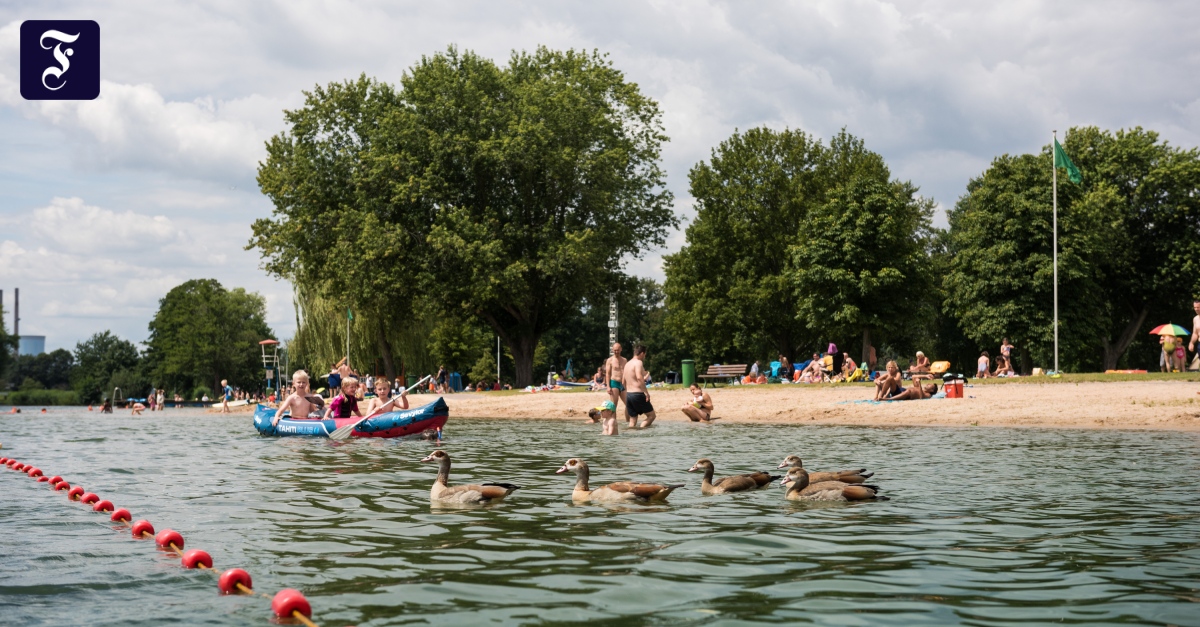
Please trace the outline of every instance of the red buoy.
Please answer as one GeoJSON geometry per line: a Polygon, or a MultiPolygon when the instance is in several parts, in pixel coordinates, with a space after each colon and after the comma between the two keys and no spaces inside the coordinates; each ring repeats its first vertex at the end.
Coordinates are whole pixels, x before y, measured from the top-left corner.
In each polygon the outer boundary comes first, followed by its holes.
{"type": "Polygon", "coordinates": [[[253,589],[251,577],[247,571],[239,568],[233,568],[227,570],[220,575],[218,582],[218,588],[224,594],[238,594],[240,591],[236,584],[240,584],[248,589],[253,589]]]}
{"type": "Polygon", "coordinates": [[[181,563],[185,568],[192,569],[197,568],[202,565],[207,568],[212,568],[213,564],[211,556],[205,551],[197,549],[193,549],[184,553],[181,559],[181,563]]]}
{"type": "Polygon", "coordinates": [[[5,457],[0,457],[0,464],[6,464],[9,458],[5,457]]]}
{"type": "Polygon", "coordinates": [[[35,467],[27,467],[26,473],[31,477],[40,477],[44,475],[41,470],[35,467]]]}
{"type": "Polygon", "coordinates": [[[112,502],[107,500],[100,500],[93,505],[93,510],[97,512],[112,512],[115,508],[112,502]]]}
{"type": "Polygon", "coordinates": [[[62,477],[57,475],[48,478],[48,481],[53,485],[59,482],[63,481],[62,477]]]}
{"type": "Polygon", "coordinates": [[[171,529],[164,529],[155,536],[155,540],[158,547],[166,549],[170,549],[172,544],[181,551],[184,547],[184,539],[179,533],[171,529]]]}
{"type": "Polygon", "coordinates": [[[132,535],[136,538],[141,539],[146,534],[154,535],[154,529],[152,525],[149,521],[143,519],[136,522],[132,525],[132,535]]]}
{"type": "Polygon", "coordinates": [[[36,478],[38,482],[48,482],[49,478],[44,476],[40,476],[36,478]]]}
{"type": "Polygon", "coordinates": [[[76,486],[71,488],[68,492],[68,498],[72,500],[76,500],[84,494],[84,489],[80,486],[76,486]]]}
{"type": "Polygon", "coordinates": [[[272,599],[272,609],[276,616],[283,618],[288,618],[292,617],[294,611],[298,611],[303,615],[307,617],[311,617],[311,608],[308,602],[300,591],[290,588],[286,588],[279,591],[272,599]]]}
{"type": "Polygon", "coordinates": [[[71,487],[69,483],[65,481],[61,481],[53,485],[53,488],[57,491],[65,490],[69,490],[71,487]]]}
{"type": "Polygon", "coordinates": [[[119,508],[112,512],[112,516],[109,519],[114,522],[128,522],[132,520],[130,512],[124,508],[119,508]]]}
{"type": "Polygon", "coordinates": [[[85,504],[91,504],[101,500],[97,494],[88,492],[84,494],[80,497],[80,501],[85,504]]]}
{"type": "Polygon", "coordinates": [[[19,471],[23,471],[26,467],[26,465],[18,462],[18,463],[12,465],[13,470],[19,471]]]}

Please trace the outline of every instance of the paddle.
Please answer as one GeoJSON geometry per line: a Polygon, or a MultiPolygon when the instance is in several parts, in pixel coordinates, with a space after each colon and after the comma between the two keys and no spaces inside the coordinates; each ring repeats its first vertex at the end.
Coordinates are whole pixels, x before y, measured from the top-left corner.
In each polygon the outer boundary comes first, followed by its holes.
{"type": "MultiPolygon", "coordinates": [[[[400,395],[395,396],[371,414],[362,418],[355,422],[341,427],[330,433],[329,438],[332,440],[344,440],[349,438],[352,431],[364,422],[369,419],[385,413],[385,409],[391,405],[402,396],[400,395]]],[[[432,375],[428,375],[407,389],[405,393],[410,392],[432,377],[432,375]]]]}

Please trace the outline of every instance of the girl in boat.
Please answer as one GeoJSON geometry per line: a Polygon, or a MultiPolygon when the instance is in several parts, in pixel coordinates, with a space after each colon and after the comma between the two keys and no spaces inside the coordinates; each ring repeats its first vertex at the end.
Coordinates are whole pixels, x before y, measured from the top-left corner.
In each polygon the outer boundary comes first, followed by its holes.
{"type": "Polygon", "coordinates": [[[356,395],[358,388],[358,380],[354,376],[341,379],[341,392],[330,403],[325,412],[324,418],[348,418],[352,415],[363,418],[363,414],[358,407],[356,395]]]}

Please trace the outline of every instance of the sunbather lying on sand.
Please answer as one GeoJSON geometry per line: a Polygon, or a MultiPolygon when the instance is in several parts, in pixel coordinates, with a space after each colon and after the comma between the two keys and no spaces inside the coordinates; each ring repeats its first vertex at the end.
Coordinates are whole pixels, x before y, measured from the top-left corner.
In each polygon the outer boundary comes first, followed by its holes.
{"type": "Polygon", "coordinates": [[[886,398],[880,399],[884,401],[898,401],[903,400],[926,399],[937,393],[937,384],[931,383],[922,385],[919,380],[913,382],[912,386],[903,390],[898,393],[886,398]]]}

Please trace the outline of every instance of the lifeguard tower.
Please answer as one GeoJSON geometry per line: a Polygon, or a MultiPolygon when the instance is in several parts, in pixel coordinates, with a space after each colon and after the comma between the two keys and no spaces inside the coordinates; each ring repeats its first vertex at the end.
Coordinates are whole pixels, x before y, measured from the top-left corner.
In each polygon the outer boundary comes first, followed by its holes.
{"type": "Polygon", "coordinates": [[[280,389],[278,385],[279,343],[278,340],[268,339],[259,342],[261,352],[262,362],[265,373],[266,387],[269,389],[275,389],[277,394],[280,389]]]}

